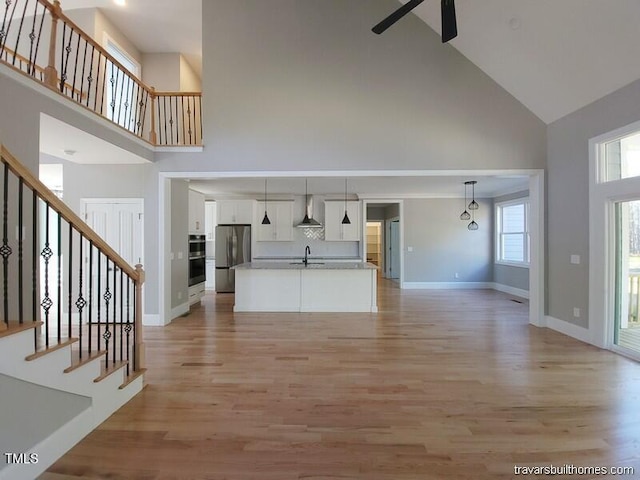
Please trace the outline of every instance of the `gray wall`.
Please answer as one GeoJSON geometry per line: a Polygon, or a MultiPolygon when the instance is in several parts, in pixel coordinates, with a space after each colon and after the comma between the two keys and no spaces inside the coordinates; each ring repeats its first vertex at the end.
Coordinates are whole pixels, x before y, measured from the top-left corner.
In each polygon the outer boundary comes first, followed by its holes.
{"type": "Polygon", "coordinates": [[[409,282],[493,282],[492,260],[493,238],[493,220],[492,201],[483,199],[476,199],[481,206],[476,212],[476,220],[480,227],[478,231],[468,231],[467,226],[468,222],[460,221],[461,205],[460,199],[410,199],[404,201],[404,226],[405,266],[404,281],[409,282]],[[455,273],[459,273],[459,278],[455,279],[455,273]],[[406,251],[413,246],[413,252],[406,251]]]}
{"type": "Polygon", "coordinates": [[[189,200],[189,190],[187,181],[172,179],[171,184],[171,243],[170,249],[174,256],[170,266],[171,286],[171,309],[188,302],[189,297],[188,292],[188,264],[189,200]],[[179,252],[182,252],[182,259],[179,258],[179,252]]]}
{"type": "MultiPolygon", "coordinates": [[[[494,282],[503,285],[508,286],[527,291],[529,290],[529,268],[517,267],[506,265],[502,265],[494,263],[493,268],[493,274],[494,282]]],[[[495,215],[495,204],[498,203],[525,197],[529,195],[529,191],[524,191],[493,198],[493,210],[495,215]]],[[[494,248],[494,261],[495,259],[495,246],[494,248]]]]}
{"type": "Polygon", "coordinates": [[[214,0],[203,2],[203,95],[205,152],[201,154],[158,153],[163,170],[230,170],[385,169],[543,168],[545,163],[545,124],[451,46],[443,45],[438,34],[412,14],[402,19],[402,28],[392,28],[379,37],[371,32],[371,26],[399,6],[395,0],[246,0],[239,2],[214,0]]]}
{"type": "Polygon", "coordinates": [[[640,80],[625,87],[549,125],[548,130],[547,219],[547,311],[550,316],[588,328],[589,272],[589,160],[588,143],[589,139],[640,120],[640,80]],[[581,265],[570,265],[570,257],[573,253],[581,256],[581,265]],[[572,313],[575,306],[583,312],[581,318],[575,319],[572,313]]]}

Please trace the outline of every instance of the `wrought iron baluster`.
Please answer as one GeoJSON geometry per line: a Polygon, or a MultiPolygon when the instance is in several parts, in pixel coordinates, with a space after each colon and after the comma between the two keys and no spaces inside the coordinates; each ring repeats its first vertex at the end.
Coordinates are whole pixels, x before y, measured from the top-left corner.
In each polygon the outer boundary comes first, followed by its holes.
{"type": "Polygon", "coordinates": [[[113,121],[122,126],[121,119],[122,110],[123,104],[123,99],[124,87],[125,79],[127,75],[124,70],[123,70],[118,67],[119,78],[122,77],[119,81],[120,87],[120,94],[118,98],[118,116],[117,123],[114,117],[113,121]]]}
{"type": "Polygon", "coordinates": [[[22,177],[19,178],[18,197],[18,320],[20,324],[24,324],[24,317],[23,278],[23,254],[24,232],[23,204],[24,200],[23,196],[24,186],[24,181],[22,177]]]}
{"type": "MultiPolygon", "coordinates": [[[[13,56],[12,63],[15,67],[16,58],[18,54],[19,43],[21,35],[22,28],[24,23],[24,20],[26,16],[28,4],[28,1],[25,1],[23,12],[20,18],[20,23],[18,28],[18,32],[16,36],[16,42],[15,47],[13,51],[13,56]]],[[[17,6],[17,1],[16,4],[17,6]]]]}
{"type": "Polygon", "coordinates": [[[79,246],[79,274],[78,297],[75,303],[78,310],[79,322],[78,327],[79,349],[79,358],[82,359],[83,353],[83,311],[87,303],[83,295],[83,280],[84,264],[83,257],[84,237],[80,233],[79,246]]]}
{"type": "Polygon", "coordinates": [[[69,229],[68,252],[68,338],[72,338],[72,321],[73,283],[73,225],[69,222],[69,229]]]}
{"type": "Polygon", "coordinates": [[[172,135],[172,143],[173,141],[173,127],[175,122],[176,134],[175,138],[176,140],[176,144],[180,143],[179,142],[179,126],[178,105],[178,101],[177,97],[172,96],[170,99],[171,117],[172,125],[171,123],[172,135]],[[171,107],[175,102],[175,108],[171,107]],[[172,117],[175,112],[175,119],[172,117]]]}
{"type": "MultiPolygon", "coordinates": [[[[101,115],[105,115],[104,110],[104,104],[107,90],[105,89],[110,88],[107,83],[107,79],[108,71],[107,73],[109,63],[108,59],[101,53],[101,58],[104,58],[103,82],[101,96],[101,104],[100,111],[101,115]]],[[[109,106],[106,107],[109,108],[109,106]]]]}
{"type": "Polygon", "coordinates": [[[57,223],[57,294],[57,339],[59,343],[61,341],[62,321],[62,217],[58,212],[57,223]]]}
{"type": "Polygon", "coordinates": [[[191,100],[194,98],[191,96],[187,98],[187,111],[188,123],[189,129],[188,127],[189,140],[189,144],[192,145],[193,144],[192,140],[192,136],[191,115],[191,100]]]}
{"type": "MultiPolygon", "coordinates": [[[[86,102],[86,106],[89,107],[91,95],[91,88],[93,81],[93,70],[94,60],[95,46],[91,44],[91,58],[89,68],[89,72],[87,78],[87,89],[86,102]]],[[[94,98],[94,112],[96,107],[95,105],[97,94],[94,98]]],[[[88,41],[86,44],[88,45],[88,41]]]]}
{"type": "MultiPolygon", "coordinates": [[[[77,101],[82,104],[83,100],[84,84],[84,80],[86,61],[88,42],[84,40],[84,49],[82,65],[82,69],[80,79],[80,90],[78,95],[78,99],[77,101]]],[[[74,80],[74,85],[75,83],[75,78],[74,80]]],[[[79,48],[78,51],[79,53],[79,48]]]]}
{"type": "MultiPolygon", "coordinates": [[[[144,101],[140,101],[144,104],[144,109],[142,115],[141,122],[140,120],[141,128],[141,134],[143,133],[142,129],[144,125],[146,118],[146,111],[148,103],[149,97],[149,91],[145,89],[143,93],[144,101]]],[[[142,110],[142,106],[141,104],[141,108],[142,110]]]]}
{"type": "Polygon", "coordinates": [[[124,316],[124,297],[123,282],[123,278],[124,272],[120,269],[120,313],[119,331],[120,339],[119,337],[120,349],[120,355],[119,357],[121,361],[125,359],[123,349],[123,338],[124,316]]]}
{"type": "MultiPolygon", "coordinates": [[[[32,232],[31,230],[32,237],[32,321],[36,321],[37,317],[37,306],[39,303],[38,298],[37,277],[38,249],[37,227],[38,223],[38,197],[36,191],[32,190],[32,232]]],[[[36,338],[35,329],[34,330],[34,343],[36,338]]]]}
{"type": "Polygon", "coordinates": [[[88,293],[88,323],[87,321],[88,329],[88,351],[90,355],[92,351],[92,334],[93,330],[92,326],[93,318],[93,255],[94,248],[92,239],[89,242],[89,265],[88,280],[89,284],[88,293]]]}
{"type": "Polygon", "coordinates": [[[42,31],[42,25],[45,17],[44,10],[41,17],[40,27],[36,36],[36,22],[39,2],[34,2],[34,7],[32,29],[29,35],[30,41],[30,51],[28,60],[29,60],[27,71],[28,75],[33,75],[35,71],[35,67],[41,31],[42,31]]]}
{"type": "Polygon", "coordinates": [[[101,348],[101,325],[100,327],[101,321],[101,269],[102,253],[100,249],[98,249],[97,270],[97,325],[98,325],[97,346],[98,352],[101,348]]]}
{"type": "Polygon", "coordinates": [[[126,336],[126,358],[127,364],[126,368],[127,376],[129,376],[130,372],[130,334],[131,330],[130,315],[130,298],[131,280],[129,276],[127,276],[127,283],[126,306],[126,318],[127,320],[124,328],[126,336]]]}
{"type": "Polygon", "coordinates": [[[2,247],[0,247],[0,254],[3,258],[3,292],[4,296],[3,301],[3,320],[8,326],[9,320],[9,312],[8,279],[8,274],[9,258],[12,253],[12,250],[8,243],[8,199],[9,177],[9,167],[8,163],[4,163],[3,192],[3,234],[2,247]]]}
{"type": "Polygon", "coordinates": [[[41,253],[45,263],[44,268],[44,297],[41,303],[42,308],[44,309],[45,317],[45,346],[49,347],[49,311],[53,304],[53,303],[49,295],[49,262],[53,254],[53,252],[50,247],[49,229],[50,221],[50,206],[47,201],[45,204],[46,211],[45,216],[45,245],[41,253]]]}
{"type": "Polygon", "coordinates": [[[113,343],[112,341],[113,349],[113,357],[112,361],[115,366],[117,359],[117,267],[114,260],[112,263],[113,267],[113,304],[112,308],[113,312],[113,343]]]}
{"type": "Polygon", "coordinates": [[[180,109],[180,113],[182,128],[182,144],[186,144],[185,125],[186,123],[184,117],[185,112],[184,107],[184,96],[181,96],[180,99],[181,104],[180,109]]]}
{"type": "MultiPolygon", "coordinates": [[[[94,111],[98,112],[97,105],[98,95],[100,91],[99,86],[99,80],[101,77],[101,68],[103,55],[99,50],[98,54],[96,82],[96,91],[94,99],[94,111]]],[[[106,76],[103,71],[103,79],[100,105],[100,112],[101,116],[103,113],[104,91],[106,86],[105,79],[106,81],[106,76]]],[[[105,67],[106,70],[106,64],[105,67]]]]}
{"type": "Polygon", "coordinates": [[[80,50],[80,45],[81,37],[79,33],[77,33],[72,30],[71,34],[76,33],[77,37],[78,37],[76,46],[75,55],[74,69],[72,87],[71,94],[71,98],[74,99],[76,90],[76,82],[78,70],[78,57],[80,50]]]}
{"type": "Polygon", "coordinates": [[[138,319],[137,316],[137,303],[139,300],[137,294],[137,282],[140,280],[135,280],[133,283],[133,372],[137,371],[137,360],[136,362],[137,354],[136,342],[137,340],[137,330],[135,326],[138,319]]]}
{"type": "Polygon", "coordinates": [[[13,5],[13,10],[12,10],[9,18],[9,22],[7,24],[7,14],[9,10],[11,3],[6,3],[7,7],[4,17],[2,25],[0,29],[0,50],[5,51],[6,43],[8,39],[10,29],[17,5],[17,1],[13,5]]]}
{"type": "Polygon", "coordinates": [[[109,341],[112,335],[112,334],[109,328],[109,312],[110,300],[112,299],[112,295],[109,288],[109,277],[108,273],[109,269],[109,260],[110,259],[106,258],[106,264],[107,272],[105,276],[106,289],[103,298],[105,301],[105,330],[103,334],[103,338],[105,342],[106,358],[106,366],[108,370],[109,364],[109,341]]]}

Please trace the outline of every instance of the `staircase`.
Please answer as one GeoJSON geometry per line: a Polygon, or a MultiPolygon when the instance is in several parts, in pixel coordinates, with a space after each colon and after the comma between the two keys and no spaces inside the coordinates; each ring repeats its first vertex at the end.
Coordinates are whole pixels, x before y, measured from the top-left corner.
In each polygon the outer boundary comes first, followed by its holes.
{"type": "Polygon", "coordinates": [[[144,347],[142,339],[142,285],[145,277],[141,265],[130,266],[0,144],[0,193],[1,215],[0,237],[0,403],[0,448],[0,480],[34,479],[81,439],[143,389],[144,347]]]}

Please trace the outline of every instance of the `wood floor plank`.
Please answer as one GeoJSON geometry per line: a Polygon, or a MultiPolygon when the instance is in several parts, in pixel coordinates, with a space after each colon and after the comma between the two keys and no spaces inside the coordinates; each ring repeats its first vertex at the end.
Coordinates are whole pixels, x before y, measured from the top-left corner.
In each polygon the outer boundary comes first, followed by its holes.
{"type": "Polygon", "coordinates": [[[514,479],[514,466],[571,465],[634,466],[640,476],[640,407],[640,364],[527,323],[528,305],[513,302],[503,293],[486,290],[458,291],[400,291],[392,281],[379,281],[379,314],[326,314],[232,313],[233,295],[206,295],[202,306],[164,328],[146,328],[147,387],[49,469],[49,473],[87,478],[282,480],[357,479],[375,480],[514,479]]]}

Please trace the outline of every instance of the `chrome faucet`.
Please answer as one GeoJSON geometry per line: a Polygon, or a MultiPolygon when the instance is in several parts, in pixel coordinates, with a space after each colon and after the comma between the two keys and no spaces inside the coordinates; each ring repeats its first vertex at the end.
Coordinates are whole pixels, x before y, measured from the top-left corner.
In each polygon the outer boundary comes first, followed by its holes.
{"type": "Polygon", "coordinates": [[[305,248],[305,253],[303,261],[304,265],[307,266],[308,264],[308,255],[311,254],[311,251],[309,246],[307,245],[305,248]]]}

